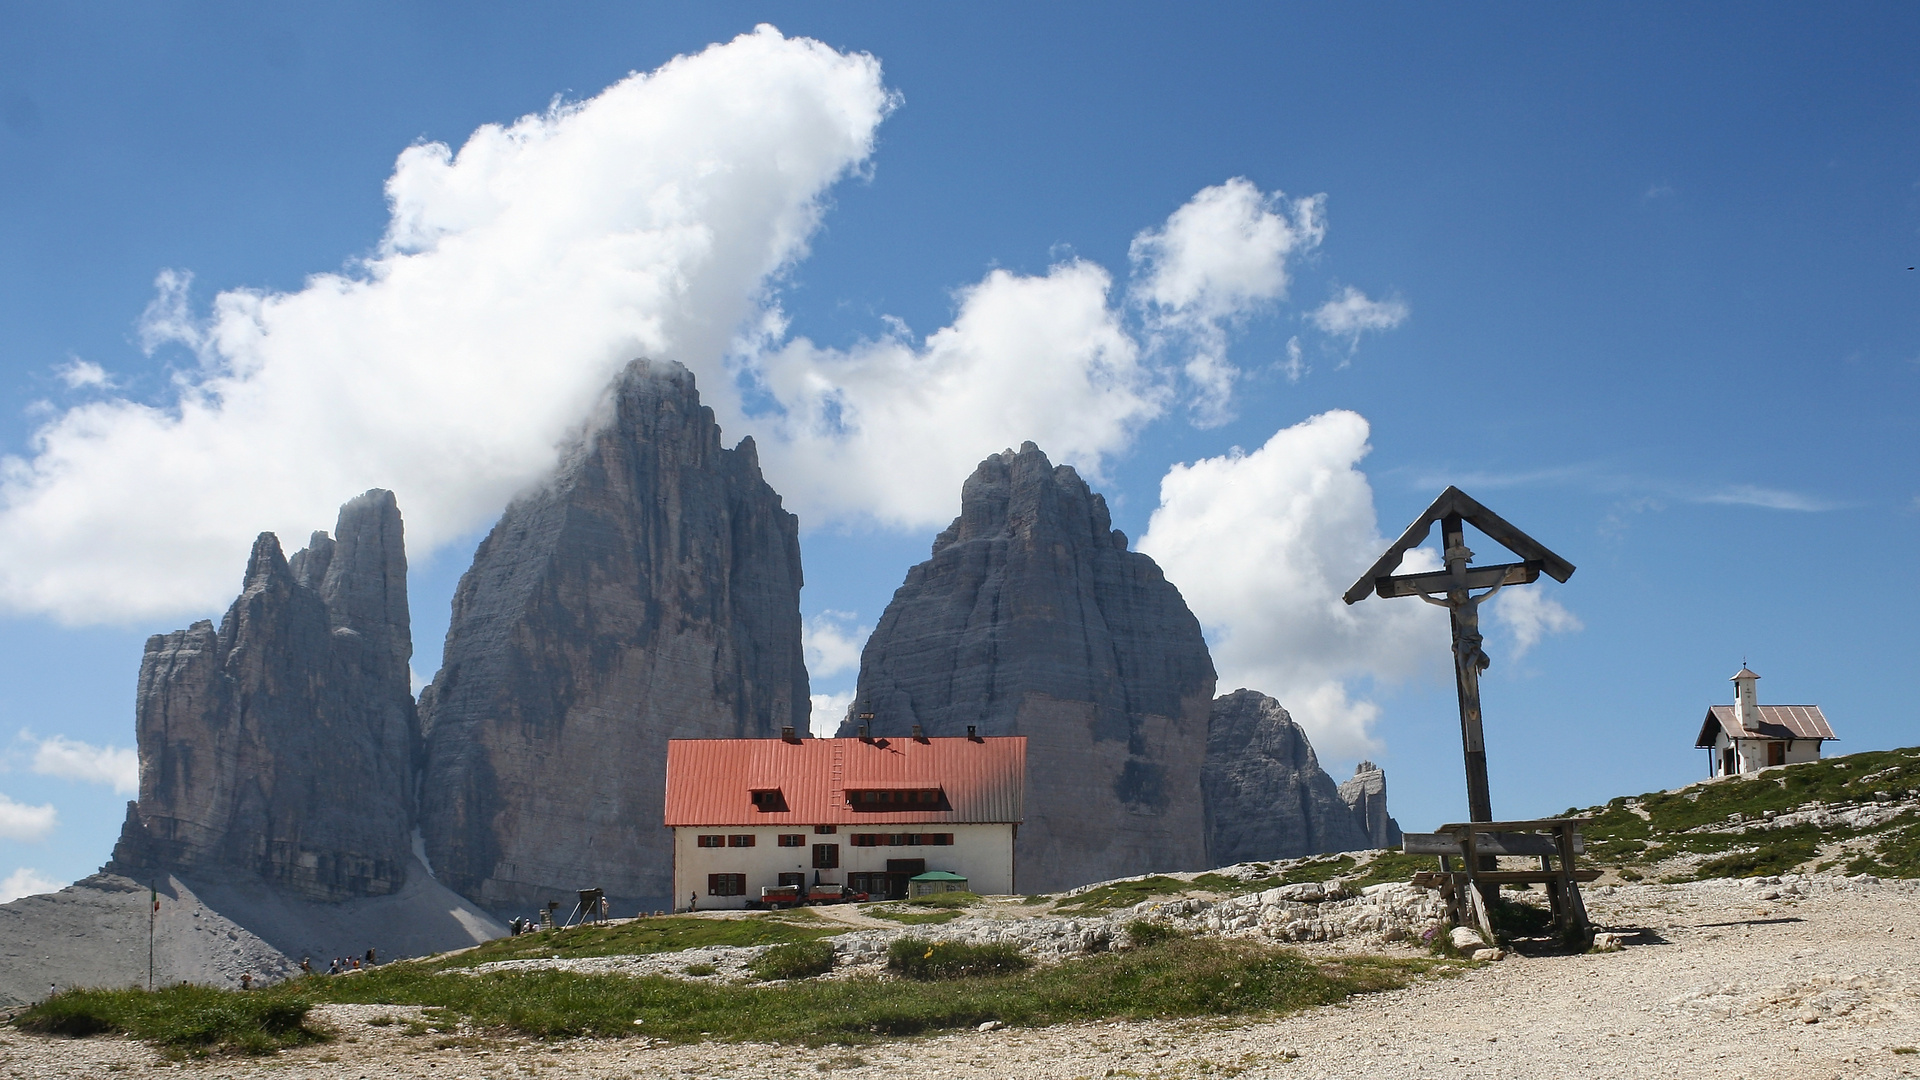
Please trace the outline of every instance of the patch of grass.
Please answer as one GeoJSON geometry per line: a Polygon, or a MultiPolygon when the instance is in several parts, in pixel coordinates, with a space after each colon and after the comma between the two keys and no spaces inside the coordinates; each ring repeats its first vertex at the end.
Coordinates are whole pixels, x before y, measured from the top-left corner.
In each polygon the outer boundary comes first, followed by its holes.
{"type": "Polygon", "coordinates": [[[911,899],[906,902],[912,906],[948,909],[955,909],[969,907],[980,902],[981,898],[978,894],[962,891],[936,893],[911,899]]]}
{"type": "Polygon", "coordinates": [[[456,1017],[475,1035],[518,1034],[545,1038],[646,1036],[680,1043],[710,1039],[826,1045],[975,1027],[988,1019],[1022,1027],[1110,1019],[1152,1019],[1288,1012],[1343,1000],[1354,994],[1397,988],[1422,973],[1448,973],[1456,967],[1434,959],[1363,957],[1323,965],[1286,950],[1245,941],[1197,938],[1168,940],[1146,948],[1079,958],[1014,974],[928,981],[861,978],[838,980],[807,979],[770,985],[694,982],[662,976],[642,977],[543,970],[483,973],[439,972],[424,964],[396,963],[356,978],[294,981],[251,993],[204,990],[215,997],[307,1004],[330,1001],[430,1006],[439,1034],[456,1035],[456,1017]]]}
{"type": "Polygon", "coordinates": [[[1489,912],[1496,934],[1507,937],[1542,937],[1550,932],[1552,916],[1551,910],[1503,895],[1497,897],[1489,912]]]}
{"type": "Polygon", "coordinates": [[[1050,895],[1042,894],[1031,894],[1023,897],[1021,903],[1025,905],[1035,905],[1048,903],[1052,898],[1050,895]]]}
{"type": "Polygon", "coordinates": [[[688,965],[683,970],[684,974],[697,977],[713,976],[717,971],[717,967],[711,963],[700,962],[688,965]]]}
{"type": "Polygon", "coordinates": [[[592,925],[530,933],[499,939],[431,963],[442,968],[469,967],[494,961],[559,956],[567,958],[618,955],[641,955],[718,945],[739,946],[766,945],[807,941],[846,932],[847,928],[826,923],[810,913],[783,912],[739,918],[703,918],[692,916],[672,916],[638,919],[615,925],[592,925]]]}
{"type": "Polygon", "coordinates": [[[912,979],[924,980],[970,978],[1011,974],[1031,967],[1031,961],[1014,945],[1007,943],[972,944],[961,942],[932,942],[910,937],[895,939],[889,949],[887,969],[912,979]]]}
{"type": "MultiPolygon", "coordinates": [[[[1584,828],[1588,861],[1616,866],[1626,880],[1640,880],[1644,875],[1628,877],[1627,866],[1645,866],[1685,853],[1715,856],[1697,870],[1700,877],[1745,876],[1789,871],[1811,860],[1820,844],[1862,835],[1862,831],[1836,827],[1820,829],[1810,825],[1732,832],[1735,827],[1765,822],[1768,814],[1786,814],[1816,804],[1836,806],[1882,802],[1877,793],[1897,795],[1920,788],[1920,752],[1912,749],[1868,752],[1773,769],[1741,777],[1695,785],[1679,791],[1618,798],[1583,813],[1594,820],[1584,828]]],[[[1891,876],[1920,876],[1920,849],[1903,855],[1900,842],[1892,834],[1879,841],[1891,876]],[[1903,874],[1891,868],[1912,867],[1903,874]]],[[[1861,857],[1848,864],[1849,872],[1874,872],[1873,859],[1861,857]]],[[[1893,833],[1904,825],[1898,822],[1863,831],[1893,833]]]]}
{"type": "Polygon", "coordinates": [[[1135,946],[1144,948],[1162,944],[1175,939],[1189,937],[1188,933],[1168,924],[1142,920],[1138,920],[1128,924],[1127,928],[1128,934],[1135,946]]]}
{"type": "Polygon", "coordinates": [[[231,991],[179,984],[156,991],[79,989],[62,992],[26,1010],[14,1021],[22,1029],[39,1033],[77,1037],[108,1033],[125,1033],[159,1047],[171,1057],[202,1056],[212,1053],[269,1054],[283,1048],[325,1041],[329,1036],[305,1023],[313,1002],[282,994],[231,991]]]}
{"type": "Polygon", "coordinates": [[[1435,857],[1424,855],[1410,855],[1400,852],[1387,851],[1378,855],[1347,882],[1348,886],[1356,891],[1370,885],[1391,882],[1408,882],[1419,871],[1438,870],[1439,864],[1435,857]]]}
{"type": "Polygon", "coordinates": [[[1061,911],[1088,912],[1121,909],[1155,897],[1182,895],[1190,887],[1188,883],[1161,874],[1142,879],[1106,884],[1064,900],[1056,908],[1061,911]]]}
{"type": "Polygon", "coordinates": [[[766,981],[800,979],[821,975],[833,970],[835,954],[831,943],[823,941],[793,942],[777,946],[760,953],[749,963],[749,970],[757,978],[766,981]]]}
{"type": "Polygon", "coordinates": [[[370,1026],[382,1027],[394,1025],[397,1021],[396,1018],[390,1015],[381,1015],[370,1018],[367,1022],[370,1026]]]}
{"type": "Polygon", "coordinates": [[[890,907],[874,907],[865,911],[866,915],[909,925],[936,925],[945,923],[961,917],[963,912],[955,910],[937,911],[906,911],[890,907]]]}
{"type": "Polygon", "coordinates": [[[1815,842],[1805,838],[1791,838],[1776,840],[1769,837],[1754,850],[1736,852],[1706,861],[1696,869],[1696,879],[1755,877],[1787,873],[1816,854],[1815,842]]]}
{"type": "Polygon", "coordinates": [[[1354,869],[1356,862],[1352,856],[1342,855],[1335,858],[1306,861],[1279,871],[1271,871],[1259,878],[1243,880],[1212,873],[1201,874],[1192,881],[1192,887],[1210,892],[1232,895],[1240,895],[1286,885],[1313,882],[1325,882],[1345,876],[1354,869]]]}
{"type": "Polygon", "coordinates": [[[1900,878],[1920,878],[1920,822],[1891,831],[1879,840],[1874,853],[1857,856],[1846,867],[1848,874],[1868,873],[1879,877],[1900,878]]]}

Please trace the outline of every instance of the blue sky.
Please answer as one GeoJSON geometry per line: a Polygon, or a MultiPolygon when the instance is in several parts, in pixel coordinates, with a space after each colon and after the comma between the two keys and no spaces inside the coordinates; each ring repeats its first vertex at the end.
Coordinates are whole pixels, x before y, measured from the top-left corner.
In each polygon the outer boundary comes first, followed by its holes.
{"type": "MultiPolygon", "coordinates": [[[[1093,474],[1128,536],[1160,557],[1208,625],[1225,678],[1263,679],[1310,727],[1337,777],[1364,753],[1388,768],[1394,811],[1410,829],[1460,818],[1464,800],[1444,629],[1410,601],[1370,600],[1342,616],[1325,593],[1454,482],[1580,567],[1492,623],[1486,704],[1495,812],[1523,816],[1685,782],[1705,771],[1689,740],[1743,659],[1763,675],[1761,701],[1822,704],[1849,751],[1914,743],[1915,543],[1920,513],[1920,155],[1920,15],[1910,6],[1729,6],[1494,9],[971,5],[937,10],[858,5],[336,5],[326,13],[252,5],[5,5],[0,20],[0,449],[13,457],[0,507],[6,610],[0,621],[0,879],[67,882],[104,860],[123,811],[124,754],[143,639],[222,611],[240,580],[246,535],[274,527],[291,546],[369,481],[395,487],[412,535],[417,672],[435,669],[452,586],[528,455],[469,483],[396,434],[350,467],[274,440],[272,418],[365,424],[388,368],[432,348],[363,313],[339,340],[276,323],[258,355],[345,386],[316,396],[296,378],[254,427],[214,424],[226,456],[192,459],[175,434],[87,443],[86,423],[157,423],[245,356],[212,339],[216,296],[310,297],[309,275],[377,276],[382,257],[428,265],[479,212],[454,171],[403,151],[546,113],[556,97],[615,127],[681,108],[681,141],[713,137],[743,165],[803,158],[787,188],[739,188],[696,223],[765,265],[703,280],[698,319],[660,329],[663,352],[741,376],[727,434],[756,433],[775,482],[802,515],[809,618],[855,643],[956,505],[965,464],[1025,437],[1093,474]],[[767,101],[878,109],[829,138],[802,137],[763,117],[717,121],[675,98],[616,99],[609,87],[765,23],[836,50],[782,67],[733,46],[688,69],[689,86],[747,87],[767,101]],[[867,429],[780,426],[808,403],[779,381],[831,375],[874,417],[912,396],[911,373],[942,363],[986,397],[867,429]],[[1204,304],[1167,300],[1181,263],[1167,242],[1237,192],[1244,221],[1274,230],[1258,266],[1221,247],[1204,304]],[[439,232],[396,233],[385,186],[398,176],[424,212],[454,214],[439,232]],[[47,472],[59,426],[98,455],[66,475],[47,472]],[[1056,341],[1063,371],[1124,374],[1125,394],[1091,377],[1051,390],[1056,341]],[[1327,304],[1357,295],[1374,328],[1348,333],[1327,304]],[[801,233],[781,241],[759,206],[783,199],[801,233]],[[1204,353],[1234,373],[1214,394],[1189,365],[1204,353]],[[941,451],[913,458],[924,425],[941,451]]],[[[533,447],[580,395],[569,388],[649,329],[553,334],[533,311],[517,367],[549,416],[502,442],[533,447]]],[[[622,176],[666,190],[678,145],[639,140],[625,163],[599,145],[579,173],[528,164],[566,212],[622,176]]],[[[430,437],[458,439],[469,371],[453,358],[395,396],[430,437]]],[[[491,265],[525,271],[514,295],[540,295],[551,240],[544,219],[497,230],[491,265]]],[[[823,632],[815,693],[850,689],[823,632]]]]}

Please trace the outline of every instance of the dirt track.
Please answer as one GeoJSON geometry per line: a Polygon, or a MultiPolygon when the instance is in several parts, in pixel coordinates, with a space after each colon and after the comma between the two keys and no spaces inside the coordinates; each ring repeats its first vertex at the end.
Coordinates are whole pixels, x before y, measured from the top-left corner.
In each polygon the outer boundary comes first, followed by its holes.
{"type": "Polygon", "coordinates": [[[321,1014],[341,1031],[340,1041],[263,1060],[226,1060],[172,1067],[140,1045],[116,1039],[56,1040],[5,1032],[0,1077],[78,1077],[153,1070],[221,1077],[344,1078],[398,1076],[456,1078],[663,1076],[792,1077],[796,1071],[846,1071],[858,1076],[971,1078],[1148,1076],[1345,1077],[1454,1076],[1532,1078],[1561,1076],[1753,1078],[1886,1077],[1920,1075],[1920,1055],[1893,1051],[1920,1046],[1920,888],[1913,884],[1813,886],[1804,898],[1731,882],[1595,890],[1588,900],[1598,923],[1641,931],[1644,942],[1613,954],[1509,959],[1462,975],[1276,1020],[1193,1023],[1105,1024],[964,1034],[840,1049],[731,1044],[646,1048],[638,1040],[552,1044],[505,1038],[462,1049],[433,1050],[426,1039],[364,1024],[369,1016],[407,1012],[387,1006],[329,1007],[321,1014]]]}

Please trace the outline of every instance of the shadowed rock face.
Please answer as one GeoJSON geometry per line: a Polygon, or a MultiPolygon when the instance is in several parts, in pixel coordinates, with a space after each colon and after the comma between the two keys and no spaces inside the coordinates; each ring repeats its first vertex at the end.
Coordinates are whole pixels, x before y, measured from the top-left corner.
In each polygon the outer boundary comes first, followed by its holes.
{"type": "MultiPolygon", "coordinates": [[[[1324,852],[1360,850],[1384,845],[1373,842],[1329,775],[1320,766],[1307,737],[1277,700],[1256,691],[1241,689],[1213,701],[1203,777],[1210,865],[1292,858],[1324,852]]],[[[1379,807],[1384,816],[1384,782],[1383,778],[1379,807]]]]}
{"type": "Polygon", "coordinates": [[[1370,847],[1381,848],[1399,847],[1403,841],[1402,832],[1396,820],[1388,814],[1385,772],[1369,760],[1358,763],[1354,776],[1339,785],[1339,796],[1349,807],[1361,829],[1368,835],[1370,847]]]}
{"type": "Polygon", "coordinates": [[[935,541],[931,559],[911,569],[863,651],[857,703],[874,712],[873,733],[903,736],[917,723],[930,735],[1021,735],[1028,737],[1025,819],[1017,835],[1017,870],[1020,889],[1050,891],[1130,874],[1201,867],[1205,860],[1199,779],[1215,675],[1199,624],[1151,558],[1127,550],[1126,537],[1112,528],[1105,502],[1069,467],[1054,468],[1034,443],[985,459],[963,486],[961,514],[935,541]]]}
{"type": "Polygon", "coordinates": [[[420,810],[426,850],[438,879],[486,906],[519,909],[596,886],[618,899],[664,898],[671,889],[671,834],[662,825],[665,750],[668,738],[776,737],[785,724],[806,730],[809,707],[798,598],[802,581],[796,519],[762,478],[752,440],[724,450],[711,410],[700,405],[693,376],[681,366],[634,361],[614,384],[612,421],[575,451],[545,487],[514,502],[481,545],[456,591],[442,668],[420,699],[427,751],[420,810]]]}
{"type": "Polygon", "coordinates": [[[210,621],[147,640],[135,708],[142,784],[107,870],[118,873],[245,871],[311,899],[330,901],[392,893],[405,882],[417,728],[408,667],[411,651],[403,528],[393,493],[374,489],[342,506],[333,538],[316,531],[308,547],[287,560],[275,535],[264,532],[255,542],[241,593],[216,629],[210,621]]]}

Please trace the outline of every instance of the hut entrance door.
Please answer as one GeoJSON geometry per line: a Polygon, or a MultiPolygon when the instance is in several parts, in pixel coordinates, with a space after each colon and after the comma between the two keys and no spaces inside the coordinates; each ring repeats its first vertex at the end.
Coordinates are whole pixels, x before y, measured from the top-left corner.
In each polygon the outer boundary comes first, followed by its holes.
{"type": "Polygon", "coordinates": [[[908,895],[911,878],[926,871],[925,859],[888,859],[887,864],[887,899],[894,900],[905,899],[908,895]]]}

